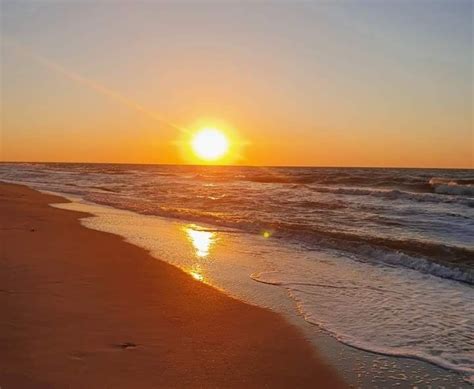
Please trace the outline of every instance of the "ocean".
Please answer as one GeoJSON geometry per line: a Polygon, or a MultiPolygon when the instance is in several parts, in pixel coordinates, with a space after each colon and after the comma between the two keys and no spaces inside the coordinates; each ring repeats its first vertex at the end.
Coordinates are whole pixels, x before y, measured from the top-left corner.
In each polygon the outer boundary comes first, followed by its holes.
{"type": "MultiPolygon", "coordinates": [[[[183,262],[188,253],[183,253],[172,236],[165,241],[149,236],[160,256],[181,267],[194,266],[189,272],[198,280],[210,277],[214,283],[239,295],[239,285],[264,284],[276,285],[287,292],[288,297],[305,319],[346,344],[377,353],[418,358],[472,377],[474,371],[474,170],[346,168],[182,166],[150,165],[31,163],[12,164],[2,163],[0,167],[0,180],[23,183],[37,189],[73,196],[86,202],[180,223],[183,237],[194,243],[194,257],[191,265],[183,262]],[[230,262],[237,264],[239,255],[246,258],[246,266],[233,271],[230,262]],[[219,261],[219,251],[224,259],[226,246],[234,257],[219,261]],[[222,241],[223,248],[212,251],[222,241]],[[219,266],[225,275],[219,278],[219,266]]],[[[245,299],[258,304],[258,292],[247,293],[245,299]]],[[[138,244],[146,238],[144,233],[133,242],[138,244]]]]}

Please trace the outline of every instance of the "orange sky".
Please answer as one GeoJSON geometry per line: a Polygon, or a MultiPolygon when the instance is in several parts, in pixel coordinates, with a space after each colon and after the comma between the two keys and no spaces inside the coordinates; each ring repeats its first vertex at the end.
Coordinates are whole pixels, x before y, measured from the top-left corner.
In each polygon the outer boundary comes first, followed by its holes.
{"type": "Polygon", "coordinates": [[[435,2],[431,7],[403,4],[386,6],[360,2],[358,7],[348,4],[265,5],[249,4],[220,5],[124,4],[24,4],[5,3],[2,17],[2,77],[2,118],[1,159],[7,161],[50,161],[148,163],[198,163],[182,153],[183,129],[193,131],[202,125],[216,125],[230,132],[239,150],[226,162],[250,165],[473,167],[472,78],[472,15],[472,3],[460,1],[455,8],[435,2]]]}

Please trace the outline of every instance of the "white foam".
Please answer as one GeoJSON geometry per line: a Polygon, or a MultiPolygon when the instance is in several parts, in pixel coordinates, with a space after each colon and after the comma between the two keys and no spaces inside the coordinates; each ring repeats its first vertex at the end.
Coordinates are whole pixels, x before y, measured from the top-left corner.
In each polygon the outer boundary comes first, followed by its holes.
{"type": "Polygon", "coordinates": [[[279,271],[255,274],[254,278],[258,281],[282,286],[288,290],[307,321],[317,325],[329,332],[342,342],[363,349],[383,354],[412,357],[424,360],[440,366],[458,371],[469,376],[474,376],[474,291],[471,286],[448,280],[444,280],[407,269],[376,266],[370,266],[341,258],[329,258],[322,261],[308,258],[303,265],[297,268],[287,268],[279,271]]]}
{"type": "Polygon", "coordinates": [[[418,202],[441,203],[451,203],[472,206],[474,202],[473,198],[466,198],[462,197],[458,198],[453,198],[449,196],[442,197],[436,194],[442,194],[465,195],[474,196],[474,189],[471,185],[435,184],[434,189],[435,193],[420,193],[410,192],[394,189],[373,189],[353,187],[338,187],[308,186],[314,191],[324,193],[330,193],[346,195],[361,196],[369,196],[389,199],[394,200],[409,200],[418,202]]]}
{"type": "Polygon", "coordinates": [[[432,186],[435,193],[452,195],[465,196],[474,196],[474,185],[470,184],[460,184],[455,180],[439,178],[433,178],[428,182],[432,186]]]}

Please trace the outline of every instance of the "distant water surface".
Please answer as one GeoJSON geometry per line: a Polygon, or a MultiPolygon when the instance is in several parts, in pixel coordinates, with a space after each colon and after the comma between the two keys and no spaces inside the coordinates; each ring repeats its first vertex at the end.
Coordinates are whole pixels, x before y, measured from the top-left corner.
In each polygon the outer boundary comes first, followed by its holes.
{"type": "Polygon", "coordinates": [[[307,319],[327,330],[344,342],[366,349],[389,354],[413,356],[471,375],[474,370],[474,174],[473,170],[321,168],[200,167],[190,166],[83,164],[26,164],[0,164],[0,179],[25,183],[39,189],[77,195],[88,201],[147,215],[155,215],[209,224],[233,230],[238,233],[265,236],[279,247],[270,258],[275,264],[275,271],[256,273],[251,276],[258,281],[282,286],[288,289],[307,319]]]}

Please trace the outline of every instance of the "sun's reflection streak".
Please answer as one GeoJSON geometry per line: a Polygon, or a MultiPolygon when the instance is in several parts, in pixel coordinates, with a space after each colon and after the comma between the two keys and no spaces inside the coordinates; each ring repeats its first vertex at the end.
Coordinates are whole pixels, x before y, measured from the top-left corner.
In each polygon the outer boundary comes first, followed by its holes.
{"type": "Polygon", "coordinates": [[[194,279],[202,282],[204,281],[204,277],[203,272],[199,264],[195,264],[189,269],[189,273],[194,279]]]}
{"type": "Polygon", "coordinates": [[[192,244],[194,255],[193,264],[186,270],[196,281],[206,282],[203,269],[201,265],[207,262],[212,246],[216,243],[216,232],[208,231],[204,230],[198,226],[193,224],[190,224],[183,227],[187,240],[192,244]]]}
{"type": "Polygon", "coordinates": [[[197,226],[193,225],[189,225],[184,227],[188,239],[193,246],[195,251],[195,255],[200,258],[204,258],[208,256],[211,248],[215,241],[215,234],[217,233],[203,230],[199,230],[197,226]]]}

